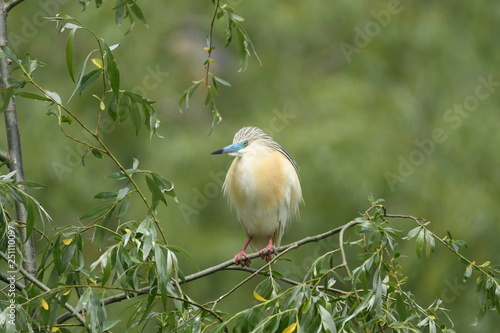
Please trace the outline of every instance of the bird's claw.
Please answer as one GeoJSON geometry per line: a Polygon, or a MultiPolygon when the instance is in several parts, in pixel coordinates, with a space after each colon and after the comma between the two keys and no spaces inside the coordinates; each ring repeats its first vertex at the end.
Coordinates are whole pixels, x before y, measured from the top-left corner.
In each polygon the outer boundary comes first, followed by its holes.
{"type": "Polygon", "coordinates": [[[246,267],[250,266],[251,261],[246,252],[242,250],[234,256],[233,263],[236,265],[240,265],[243,267],[248,266],[246,267]]]}
{"type": "Polygon", "coordinates": [[[272,260],[273,254],[277,254],[276,250],[274,246],[275,245],[269,245],[259,251],[260,257],[268,262],[272,260]]]}

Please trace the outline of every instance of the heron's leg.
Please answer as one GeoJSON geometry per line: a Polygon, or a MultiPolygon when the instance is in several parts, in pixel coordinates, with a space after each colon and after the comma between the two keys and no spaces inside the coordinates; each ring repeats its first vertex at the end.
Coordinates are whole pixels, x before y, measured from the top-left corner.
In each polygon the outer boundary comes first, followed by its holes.
{"type": "Polygon", "coordinates": [[[270,236],[268,245],[266,247],[259,251],[260,257],[268,262],[272,259],[273,254],[275,254],[277,253],[274,245],[273,244],[273,238],[274,237],[270,236]]]}
{"type": "Polygon", "coordinates": [[[242,267],[249,266],[251,261],[246,252],[245,253],[246,249],[251,241],[253,237],[254,236],[249,236],[247,240],[240,251],[236,254],[232,262],[236,265],[241,265],[242,267]]]}

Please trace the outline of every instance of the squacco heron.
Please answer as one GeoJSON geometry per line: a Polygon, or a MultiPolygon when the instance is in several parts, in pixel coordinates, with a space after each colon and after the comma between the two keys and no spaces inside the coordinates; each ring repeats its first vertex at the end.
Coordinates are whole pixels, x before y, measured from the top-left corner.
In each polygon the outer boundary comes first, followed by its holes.
{"type": "Polygon", "coordinates": [[[224,193],[229,199],[230,204],[236,209],[238,218],[248,237],[242,248],[236,255],[233,260],[236,265],[249,266],[250,260],[246,252],[247,247],[251,243],[253,248],[259,251],[261,258],[269,262],[276,253],[275,246],[279,247],[284,230],[288,220],[298,213],[298,206],[303,200],[297,165],[293,158],[277,143],[269,136],[257,127],[244,127],[235,134],[232,144],[211,153],[212,154],[227,154],[235,157],[227,173],[223,187],[224,193]]]}

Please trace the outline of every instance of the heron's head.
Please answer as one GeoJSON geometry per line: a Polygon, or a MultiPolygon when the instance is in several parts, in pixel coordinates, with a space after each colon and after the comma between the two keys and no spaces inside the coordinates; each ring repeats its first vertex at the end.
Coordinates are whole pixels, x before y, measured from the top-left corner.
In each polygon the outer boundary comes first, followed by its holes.
{"type": "Polygon", "coordinates": [[[233,144],[227,146],[211,153],[212,154],[224,154],[226,153],[231,156],[241,156],[249,149],[255,148],[259,145],[268,145],[268,146],[274,142],[267,134],[260,129],[256,127],[244,127],[238,131],[235,135],[233,140],[233,144]]]}

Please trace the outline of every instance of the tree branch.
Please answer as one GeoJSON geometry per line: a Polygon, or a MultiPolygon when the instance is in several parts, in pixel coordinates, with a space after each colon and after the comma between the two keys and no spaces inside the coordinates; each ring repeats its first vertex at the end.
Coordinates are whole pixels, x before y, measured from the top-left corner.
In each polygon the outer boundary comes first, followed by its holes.
{"type": "MultiPolygon", "coordinates": [[[[310,236],[289,244],[280,247],[276,249],[277,253],[295,249],[306,244],[319,241],[341,232],[341,230],[346,230],[360,223],[356,221],[351,221],[344,225],[323,233],[314,236],[310,236]]],[[[188,275],[182,280],[176,281],[180,284],[184,284],[212,274],[219,271],[227,269],[229,266],[233,265],[233,260],[231,259],[193,274],[188,275]]],[[[110,304],[122,301],[131,297],[129,293],[121,293],[119,294],[110,296],[102,299],[102,303],[104,306],[110,304]]],[[[59,316],[55,321],[59,324],[63,323],[73,317],[73,312],[69,311],[59,316]]],[[[135,290],[136,296],[148,294],[152,288],[149,286],[135,290]]],[[[260,256],[259,251],[248,255],[251,260],[260,256]]],[[[237,269],[236,267],[231,269],[237,269]]]]}
{"type": "Polygon", "coordinates": [[[8,162],[10,159],[8,152],[4,151],[5,150],[0,149],[0,162],[8,162]]]}
{"type": "Polygon", "coordinates": [[[8,2],[7,2],[4,7],[5,12],[7,12],[7,13],[13,8],[24,1],[25,0],[12,0],[8,2]]]}
{"type": "MultiPolygon", "coordinates": [[[[4,282],[8,285],[9,285],[12,283],[11,278],[12,277],[4,273],[0,272],[0,280],[4,282]]],[[[25,285],[21,282],[16,280],[14,283],[16,289],[20,291],[22,291],[25,287],[25,285]]]]}

